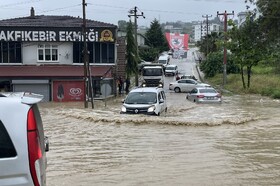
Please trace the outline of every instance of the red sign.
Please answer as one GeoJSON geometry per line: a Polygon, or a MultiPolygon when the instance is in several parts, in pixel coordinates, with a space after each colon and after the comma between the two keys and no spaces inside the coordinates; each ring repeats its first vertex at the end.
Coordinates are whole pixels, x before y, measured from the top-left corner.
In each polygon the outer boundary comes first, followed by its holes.
{"type": "Polygon", "coordinates": [[[82,81],[54,81],[53,84],[53,101],[59,102],[78,101],[84,101],[84,82],[82,81]]]}
{"type": "Polygon", "coordinates": [[[188,50],[188,43],[189,35],[187,34],[171,33],[166,33],[166,38],[168,42],[170,49],[177,50],[188,50]]]}

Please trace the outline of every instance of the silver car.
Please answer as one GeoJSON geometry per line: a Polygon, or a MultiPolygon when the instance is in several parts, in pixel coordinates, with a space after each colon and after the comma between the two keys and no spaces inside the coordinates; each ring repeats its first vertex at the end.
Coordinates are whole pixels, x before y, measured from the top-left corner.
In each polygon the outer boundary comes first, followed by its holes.
{"type": "Polygon", "coordinates": [[[181,79],[175,82],[171,82],[169,85],[169,90],[173,90],[177,93],[182,92],[189,92],[193,89],[197,87],[212,87],[209,84],[201,83],[195,80],[191,79],[181,79]]]}
{"type": "Polygon", "coordinates": [[[201,103],[221,103],[222,101],[222,95],[215,89],[211,87],[196,87],[198,88],[194,88],[190,93],[187,93],[186,99],[192,101],[192,102],[201,103]]]}
{"type": "Polygon", "coordinates": [[[0,185],[19,186],[29,186],[33,185],[38,186],[46,186],[46,169],[47,163],[46,156],[46,152],[49,148],[48,141],[44,134],[43,126],[39,110],[37,104],[39,102],[43,99],[43,96],[30,93],[0,93],[0,185]]]}

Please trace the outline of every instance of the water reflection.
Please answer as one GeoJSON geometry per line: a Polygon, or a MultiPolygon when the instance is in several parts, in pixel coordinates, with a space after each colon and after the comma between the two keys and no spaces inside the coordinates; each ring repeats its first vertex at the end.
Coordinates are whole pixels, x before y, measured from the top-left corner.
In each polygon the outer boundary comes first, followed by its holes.
{"type": "Polygon", "coordinates": [[[95,109],[83,109],[83,103],[45,103],[41,105],[41,109],[46,132],[50,139],[50,151],[48,155],[48,166],[47,179],[48,185],[162,185],[280,185],[280,180],[279,176],[280,170],[279,156],[280,150],[278,146],[280,128],[279,101],[253,96],[236,96],[224,98],[224,103],[220,105],[198,105],[185,100],[185,94],[168,93],[168,115],[163,117],[137,115],[119,115],[121,98],[107,102],[107,108],[102,101],[95,104],[95,109]]]}

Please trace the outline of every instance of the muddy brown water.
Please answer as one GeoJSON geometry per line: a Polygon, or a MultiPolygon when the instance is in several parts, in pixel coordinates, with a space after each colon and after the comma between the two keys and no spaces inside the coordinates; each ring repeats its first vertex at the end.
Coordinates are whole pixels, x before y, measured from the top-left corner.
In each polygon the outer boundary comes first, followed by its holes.
{"type": "Polygon", "coordinates": [[[47,178],[47,186],[63,185],[86,186],[97,185],[104,186],[118,185],[122,186],[141,185],[165,186],[176,185],[264,185],[280,185],[280,101],[257,96],[237,96],[224,97],[223,104],[195,104],[185,100],[185,94],[167,93],[168,105],[168,114],[164,117],[137,115],[123,115],[119,114],[121,106],[121,97],[107,101],[105,106],[104,102],[95,102],[95,109],[83,109],[83,103],[42,103],[40,106],[46,134],[50,141],[50,150],[47,154],[48,159],[47,178]]]}

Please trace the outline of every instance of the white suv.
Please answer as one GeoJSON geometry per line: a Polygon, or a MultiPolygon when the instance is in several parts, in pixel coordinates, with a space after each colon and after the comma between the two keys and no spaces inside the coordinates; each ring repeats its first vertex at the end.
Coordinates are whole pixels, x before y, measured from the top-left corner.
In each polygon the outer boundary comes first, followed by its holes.
{"type": "Polygon", "coordinates": [[[140,88],[132,89],[123,101],[123,105],[121,111],[121,113],[134,114],[138,114],[161,115],[162,112],[164,115],[167,111],[167,106],[166,97],[163,89],[162,88],[152,87],[144,87],[140,88]]]}
{"type": "Polygon", "coordinates": [[[30,93],[0,93],[0,185],[7,185],[11,186],[15,185],[20,186],[28,186],[33,185],[38,186],[42,186],[46,185],[46,169],[47,163],[46,156],[46,152],[49,148],[47,137],[44,136],[43,126],[37,103],[43,99],[43,96],[30,93]]]}

